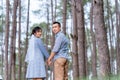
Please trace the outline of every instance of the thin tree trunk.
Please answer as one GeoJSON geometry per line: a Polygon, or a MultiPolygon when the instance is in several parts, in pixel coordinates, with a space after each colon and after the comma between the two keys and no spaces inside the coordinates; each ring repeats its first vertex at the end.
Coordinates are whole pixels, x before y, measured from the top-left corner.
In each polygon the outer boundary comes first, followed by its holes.
{"type": "Polygon", "coordinates": [[[116,67],[113,62],[114,62],[114,59],[116,55],[116,48],[115,49],[113,45],[116,45],[114,39],[115,41],[115,32],[114,34],[115,28],[113,24],[113,22],[112,13],[110,9],[110,15],[111,27],[111,38],[112,38],[110,42],[110,43],[114,44],[111,46],[111,57],[112,55],[111,62],[111,66],[112,64],[111,69],[111,71],[114,75],[116,73],[115,70],[116,67]],[[115,54],[113,54],[114,52],[115,54]]]}
{"type": "Polygon", "coordinates": [[[116,38],[117,36],[116,40],[117,38],[116,44],[117,54],[116,59],[117,57],[117,74],[120,74],[120,65],[119,60],[120,62],[120,56],[119,58],[120,54],[120,48],[119,44],[120,46],[119,40],[120,36],[119,38],[119,32],[120,34],[119,30],[120,32],[119,24],[118,20],[119,22],[119,12],[118,8],[119,10],[118,5],[118,0],[115,0],[115,4],[116,16],[116,36],[117,34],[116,38]]]}
{"type": "Polygon", "coordinates": [[[4,79],[7,80],[8,80],[8,50],[9,36],[9,0],[6,0],[6,23],[5,24],[6,26],[5,30],[6,28],[5,33],[6,33],[5,36],[5,59],[4,57],[5,61],[5,73],[4,71],[5,74],[4,79]]]}
{"type": "Polygon", "coordinates": [[[19,0],[19,26],[18,39],[18,80],[21,80],[21,65],[22,67],[21,60],[21,0],[19,0]]]}
{"type": "MultiPolygon", "coordinates": [[[[53,9],[53,0],[51,0],[51,12],[52,20],[52,24],[54,22],[54,18],[53,9]]],[[[53,48],[55,39],[54,37],[54,33],[52,31],[51,42],[51,48],[53,48]]]]}
{"type": "Polygon", "coordinates": [[[97,77],[97,72],[96,68],[97,64],[97,60],[96,57],[97,59],[96,52],[96,44],[95,35],[93,31],[93,0],[91,2],[90,16],[90,28],[92,39],[92,55],[91,59],[92,63],[92,77],[95,78],[97,77]]]}
{"type": "MultiPolygon", "coordinates": [[[[2,65],[1,70],[1,74],[3,74],[3,70],[4,66],[3,68],[4,62],[4,57],[5,59],[4,54],[5,56],[3,46],[1,46],[1,50],[2,54],[1,53],[2,59],[1,58],[2,61],[2,65]]],[[[3,14],[4,11],[3,10],[3,0],[2,0],[1,4],[2,2],[2,40],[1,40],[3,44],[3,41],[5,41],[3,37],[3,27],[4,23],[3,16],[4,12],[3,14]]],[[[7,58],[7,60],[8,60],[8,59],[7,58]]],[[[3,77],[4,77],[4,76],[3,75],[3,77]]]]}
{"type": "Polygon", "coordinates": [[[66,21],[67,9],[67,0],[63,0],[63,24],[62,29],[63,27],[63,32],[66,36],[66,21]]]}
{"type": "Polygon", "coordinates": [[[110,55],[110,60],[111,72],[111,73],[115,72],[113,70],[114,63],[113,60],[114,56],[113,52],[114,54],[113,49],[112,34],[112,27],[110,25],[110,10],[109,1],[107,0],[107,12],[108,16],[107,14],[108,18],[107,23],[109,36],[110,40],[109,44],[110,43],[109,53],[110,55]]]}
{"type": "Polygon", "coordinates": [[[52,21],[53,23],[54,19],[53,16],[54,18],[53,14],[54,16],[53,11],[53,0],[51,0],[51,11],[52,21]]]}
{"type": "MultiPolygon", "coordinates": [[[[47,25],[46,38],[46,42],[47,50],[49,50],[49,46],[50,38],[50,34],[49,21],[49,5],[47,5],[47,25]]],[[[48,66],[46,66],[46,69],[47,73],[46,71],[47,75],[46,80],[48,80],[49,76],[48,75],[48,66]]]]}
{"type": "Polygon", "coordinates": [[[12,30],[11,41],[11,45],[10,49],[11,47],[10,53],[11,51],[11,62],[12,60],[11,64],[12,68],[11,66],[12,72],[12,77],[11,75],[12,78],[10,79],[15,80],[16,78],[15,74],[16,76],[15,72],[15,68],[16,54],[15,50],[16,48],[15,49],[16,41],[16,31],[17,27],[16,29],[17,24],[16,26],[16,21],[17,15],[16,17],[17,12],[18,0],[14,0],[13,9],[13,17],[12,30]]]}
{"type": "Polygon", "coordinates": [[[77,21],[76,8],[76,2],[73,0],[72,1],[72,9],[73,23],[73,34],[71,35],[72,37],[72,59],[73,73],[73,80],[77,80],[79,76],[79,71],[78,68],[79,70],[78,58],[78,54],[77,50],[78,52],[77,47],[78,47],[77,44],[78,35],[77,34],[77,21]]]}
{"type": "Polygon", "coordinates": [[[54,18],[53,18],[55,22],[56,20],[56,16],[57,4],[57,0],[55,0],[55,6],[54,10],[55,8],[54,13],[54,18]]]}
{"type": "Polygon", "coordinates": [[[78,55],[79,69],[79,76],[82,80],[85,76],[86,78],[86,66],[85,62],[86,64],[85,59],[85,33],[84,20],[84,15],[83,4],[82,0],[75,0],[77,1],[76,5],[77,9],[77,25],[78,39],[78,55]]]}
{"type": "Polygon", "coordinates": [[[101,77],[104,77],[102,78],[109,76],[110,72],[110,60],[108,47],[107,40],[107,34],[105,29],[104,16],[103,1],[104,0],[93,0],[94,4],[93,3],[94,7],[93,11],[94,13],[94,20],[95,34],[98,47],[98,55],[100,67],[100,73],[101,77]]]}
{"type": "Polygon", "coordinates": [[[1,50],[2,54],[1,55],[2,58],[1,59],[2,65],[1,70],[1,74],[3,74],[4,64],[4,53],[3,55],[4,51],[2,46],[1,50]]]}
{"type": "MultiPolygon", "coordinates": [[[[26,34],[26,42],[25,51],[24,60],[27,52],[28,46],[28,35],[29,23],[29,17],[30,5],[30,0],[28,0],[28,4],[27,15],[27,21],[26,34]]],[[[24,80],[26,80],[26,63],[24,61],[24,68],[23,73],[24,71],[24,77],[23,75],[24,80]]]]}
{"type": "MultiPolygon", "coordinates": [[[[52,34],[50,38],[51,38],[51,50],[53,48],[54,44],[55,36],[54,38],[54,34],[55,33],[51,32],[52,34]]],[[[52,23],[54,22],[54,17],[53,14],[54,16],[53,11],[53,0],[51,0],[51,11],[52,23]]],[[[49,69],[51,69],[50,74],[50,80],[54,80],[53,77],[54,79],[54,74],[53,76],[51,75],[55,73],[51,72],[53,71],[53,64],[52,67],[49,69]]],[[[52,29],[52,28],[51,27],[51,29],[52,29]]]]}
{"type": "MultiPolygon", "coordinates": [[[[49,41],[50,37],[50,33],[49,22],[49,5],[47,5],[47,27],[46,36],[47,34],[46,39],[46,45],[48,45],[49,45],[50,39],[49,41]]],[[[48,46],[47,46],[47,50],[48,50],[48,46]]]]}
{"type": "MultiPolygon", "coordinates": [[[[89,41],[89,34],[91,33],[86,33],[85,36],[85,69],[86,75],[86,79],[88,79],[89,74],[89,70],[88,57],[87,52],[90,39],[89,41]]],[[[87,27],[86,30],[87,32],[87,27]]]]}

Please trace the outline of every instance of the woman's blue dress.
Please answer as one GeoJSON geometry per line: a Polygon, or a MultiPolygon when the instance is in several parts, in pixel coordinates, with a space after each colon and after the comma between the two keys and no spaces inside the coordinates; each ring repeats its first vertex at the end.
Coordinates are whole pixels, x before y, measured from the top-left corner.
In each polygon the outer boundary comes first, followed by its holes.
{"type": "Polygon", "coordinates": [[[32,35],[29,41],[28,49],[27,52],[25,61],[28,63],[27,68],[26,78],[45,78],[46,76],[45,62],[44,57],[47,59],[49,56],[49,55],[41,39],[36,37],[33,35],[32,35]]]}

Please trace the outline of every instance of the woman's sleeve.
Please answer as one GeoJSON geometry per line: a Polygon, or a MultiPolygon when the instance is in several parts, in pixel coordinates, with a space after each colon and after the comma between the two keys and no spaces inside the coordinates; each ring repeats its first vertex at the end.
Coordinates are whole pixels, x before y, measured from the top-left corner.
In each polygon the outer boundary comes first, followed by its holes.
{"type": "Polygon", "coordinates": [[[43,43],[41,39],[40,39],[39,43],[41,52],[42,52],[46,59],[49,57],[49,54],[43,43]]]}

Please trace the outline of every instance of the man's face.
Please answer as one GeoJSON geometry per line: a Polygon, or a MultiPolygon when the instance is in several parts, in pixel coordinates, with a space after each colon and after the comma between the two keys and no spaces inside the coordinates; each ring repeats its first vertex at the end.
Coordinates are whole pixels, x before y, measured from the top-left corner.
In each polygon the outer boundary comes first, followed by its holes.
{"type": "Polygon", "coordinates": [[[61,30],[60,26],[56,23],[57,24],[53,24],[52,29],[53,33],[55,33],[55,34],[59,32],[61,30]]]}

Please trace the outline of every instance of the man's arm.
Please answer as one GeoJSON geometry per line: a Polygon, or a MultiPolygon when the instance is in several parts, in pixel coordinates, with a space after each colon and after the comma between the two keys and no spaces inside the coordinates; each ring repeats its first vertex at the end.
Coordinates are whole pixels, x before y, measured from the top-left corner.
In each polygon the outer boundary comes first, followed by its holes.
{"type": "Polygon", "coordinates": [[[51,63],[51,59],[52,60],[55,54],[56,53],[52,52],[51,53],[49,57],[47,63],[48,61],[48,65],[52,64],[51,63]]]}

